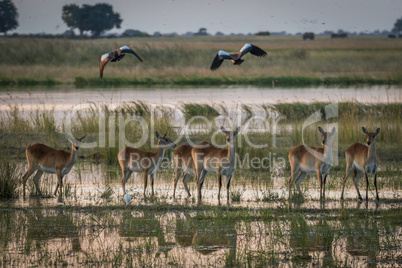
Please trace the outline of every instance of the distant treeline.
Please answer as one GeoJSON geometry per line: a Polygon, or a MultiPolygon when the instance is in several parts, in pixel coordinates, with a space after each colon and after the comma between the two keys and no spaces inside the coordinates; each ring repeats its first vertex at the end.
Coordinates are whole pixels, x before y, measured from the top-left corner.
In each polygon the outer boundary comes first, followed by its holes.
{"type": "MultiPolygon", "coordinates": [[[[284,31],[278,32],[261,31],[256,33],[250,33],[246,34],[240,33],[234,33],[226,34],[219,32],[212,34],[205,32],[187,32],[183,34],[179,34],[175,32],[169,33],[154,32],[153,34],[133,29],[129,29],[121,33],[105,33],[100,35],[99,38],[109,38],[132,37],[137,37],[166,36],[170,37],[177,36],[300,36],[304,39],[309,39],[313,40],[315,36],[327,36],[333,38],[344,38],[348,36],[382,36],[392,38],[402,38],[402,34],[396,34],[388,31],[362,32],[358,33],[354,32],[345,32],[339,31],[337,32],[327,31],[320,33],[309,32],[292,34],[284,31]]],[[[14,33],[6,37],[19,37],[52,38],[60,38],[83,39],[90,39],[95,37],[89,34],[77,35],[72,30],[68,30],[60,34],[39,33],[33,34],[22,34],[14,33]]]]}

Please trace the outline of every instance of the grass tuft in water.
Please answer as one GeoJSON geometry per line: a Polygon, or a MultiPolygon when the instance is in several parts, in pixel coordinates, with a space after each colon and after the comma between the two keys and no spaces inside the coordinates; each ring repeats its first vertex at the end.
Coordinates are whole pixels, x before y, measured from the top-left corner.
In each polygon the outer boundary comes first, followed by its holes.
{"type": "Polygon", "coordinates": [[[230,194],[230,200],[233,202],[239,202],[241,201],[242,193],[242,192],[238,190],[233,190],[235,191],[231,191],[230,194]]]}
{"type": "Polygon", "coordinates": [[[186,119],[193,118],[191,117],[198,116],[204,116],[207,118],[211,118],[215,117],[219,115],[219,112],[213,107],[208,104],[187,103],[185,103],[183,104],[182,105],[182,110],[185,115],[186,119]]]}
{"type": "Polygon", "coordinates": [[[0,199],[7,199],[14,198],[18,197],[18,188],[20,184],[21,176],[21,172],[20,170],[15,163],[8,161],[4,159],[1,159],[0,164],[0,199]]]}

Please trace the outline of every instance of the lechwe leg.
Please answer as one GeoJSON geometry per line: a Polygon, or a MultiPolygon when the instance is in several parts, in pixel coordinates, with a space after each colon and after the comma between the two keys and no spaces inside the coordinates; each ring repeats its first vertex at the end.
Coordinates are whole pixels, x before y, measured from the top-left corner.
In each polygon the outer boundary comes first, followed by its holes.
{"type": "Polygon", "coordinates": [[[143,174],[144,188],[144,192],[143,193],[145,197],[147,185],[147,176],[148,176],[146,171],[144,171],[143,174]]]}
{"type": "Polygon", "coordinates": [[[183,179],[183,184],[188,194],[188,196],[191,196],[190,192],[187,185],[189,180],[192,175],[190,174],[185,174],[184,178],[183,179]]]}
{"type": "Polygon", "coordinates": [[[39,185],[39,181],[43,173],[43,171],[38,169],[37,173],[35,174],[34,181],[35,186],[37,193],[37,194],[41,195],[41,193],[39,185]]]}
{"type": "Polygon", "coordinates": [[[232,175],[228,175],[227,178],[227,186],[226,184],[227,188],[227,200],[229,200],[229,190],[231,181],[232,175]]]}
{"type": "Polygon", "coordinates": [[[176,168],[174,183],[173,198],[175,198],[175,195],[177,183],[182,173],[182,169],[180,168],[176,168]]]}
{"type": "Polygon", "coordinates": [[[26,183],[28,179],[37,169],[32,166],[29,166],[27,171],[24,175],[22,179],[23,183],[23,194],[25,198],[25,193],[26,183]]]}

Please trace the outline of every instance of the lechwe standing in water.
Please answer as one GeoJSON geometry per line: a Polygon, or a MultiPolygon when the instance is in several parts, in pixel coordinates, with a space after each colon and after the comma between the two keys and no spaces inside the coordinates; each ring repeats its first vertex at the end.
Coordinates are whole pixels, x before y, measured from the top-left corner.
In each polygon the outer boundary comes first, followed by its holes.
{"type": "Polygon", "coordinates": [[[190,192],[187,185],[188,181],[190,177],[195,175],[194,172],[194,165],[191,153],[193,147],[190,145],[184,144],[179,147],[179,148],[175,150],[174,154],[175,172],[174,187],[173,194],[173,198],[175,198],[175,195],[177,183],[182,173],[184,173],[183,182],[183,184],[187,192],[188,196],[191,196],[190,192]]]}
{"type": "Polygon", "coordinates": [[[125,185],[127,181],[133,172],[142,173],[144,182],[144,197],[146,192],[147,184],[147,179],[149,175],[151,183],[152,189],[152,195],[154,195],[154,176],[164,156],[165,149],[174,148],[176,147],[176,144],[166,137],[166,133],[162,138],[157,131],[155,132],[155,136],[158,140],[156,152],[148,152],[144,151],[134,148],[130,147],[126,147],[118,153],[118,160],[122,170],[123,175],[122,184],[123,195],[126,194],[125,185]]]}
{"type": "Polygon", "coordinates": [[[78,151],[81,146],[81,141],[87,136],[86,134],[80,138],[74,138],[66,134],[65,136],[72,145],[71,153],[63,150],[57,150],[42,144],[35,144],[26,148],[26,154],[28,165],[28,169],[23,178],[23,193],[25,197],[25,189],[28,178],[37,170],[34,180],[36,189],[40,194],[39,180],[43,173],[57,174],[57,185],[54,194],[55,196],[60,185],[60,194],[62,194],[63,181],[63,177],[69,173],[78,158],[78,151]]]}
{"type": "Polygon", "coordinates": [[[352,171],[354,172],[354,184],[360,201],[362,198],[359,191],[357,181],[364,172],[364,174],[366,181],[366,202],[368,199],[368,173],[372,173],[374,176],[374,184],[376,191],[376,199],[379,200],[378,192],[377,187],[377,170],[379,162],[378,156],[375,149],[375,137],[380,133],[380,128],[377,129],[375,133],[366,131],[366,128],[362,127],[362,132],[366,135],[366,139],[367,145],[356,143],[352,145],[345,151],[346,165],[346,173],[344,177],[341,196],[341,200],[343,200],[344,192],[345,185],[348,178],[352,171]]]}
{"type": "Polygon", "coordinates": [[[198,195],[198,199],[201,200],[201,191],[205,177],[210,172],[216,173],[217,177],[219,190],[218,191],[218,200],[220,200],[220,194],[222,183],[222,175],[226,175],[227,200],[229,200],[229,190],[231,178],[236,167],[236,137],[240,130],[240,126],[234,131],[226,131],[223,125],[220,130],[226,134],[226,143],[228,144],[228,148],[224,149],[217,147],[210,143],[204,141],[196,145],[191,152],[194,163],[198,195]]]}
{"type": "Polygon", "coordinates": [[[301,193],[300,188],[300,184],[307,174],[312,173],[316,173],[320,184],[320,199],[325,197],[325,185],[327,176],[332,164],[332,150],[331,146],[332,138],[335,133],[335,128],[333,128],[331,132],[325,132],[321,127],[317,127],[322,136],[321,138],[322,148],[309,147],[306,145],[300,145],[292,149],[289,153],[289,160],[291,168],[291,177],[289,183],[289,200],[291,197],[291,187],[295,182],[299,193],[301,193]]]}

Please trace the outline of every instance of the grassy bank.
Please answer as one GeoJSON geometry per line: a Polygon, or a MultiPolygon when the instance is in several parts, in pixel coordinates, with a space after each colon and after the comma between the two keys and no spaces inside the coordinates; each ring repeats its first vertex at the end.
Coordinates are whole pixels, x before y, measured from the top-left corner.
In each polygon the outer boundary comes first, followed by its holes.
{"type": "Polygon", "coordinates": [[[244,37],[180,37],[128,38],[92,40],[55,40],[20,38],[4,38],[0,40],[0,49],[8,52],[8,56],[0,59],[0,85],[25,85],[30,84],[45,85],[51,83],[73,83],[83,85],[193,85],[219,85],[248,84],[268,86],[311,85],[331,84],[344,85],[365,83],[370,84],[402,84],[399,59],[402,54],[402,40],[397,39],[393,40],[383,37],[352,37],[341,40],[333,40],[328,37],[319,37],[313,41],[304,41],[299,37],[262,37],[248,36],[244,37]],[[236,52],[245,42],[256,44],[268,52],[268,56],[262,59],[248,55],[244,56],[245,61],[241,67],[236,67],[225,61],[218,71],[212,72],[208,68],[219,49],[236,52]],[[129,55],[120,63],[110,63],[106,66],[103,80],[98,79],[99,56],[123,45],[131,46],[144,60],[144,64],[129,55]]]}
{"type": "MultiPolygon", "coordinates": [[[[217,77],[188,76],[178,77],[157,77],[135,78],[106,78],[102,79],[96,78],[87,78],[79,76],[75,77],[74,84],[77,88],[89,86],[91,87],[125,86],[215,86],[248,85],[266,87],[319,86],[323,85],[328,86],[342,86],[359,85],[363,84],[368,85],[402,85],[402,76],[394,79],[389,78],[385,79],[357,77],[327,77],[323,78],[301,77],[275,77],[271,76],[253,77],[229,77],[225,76],[217,77]]],[[[46,79],[22,78],[0,77],[0,87],[5,87],[16,86],[20,87],[33,86],[52,86],[65,83],[65,82],[55,80],[50,78],[46,79]]]]}

